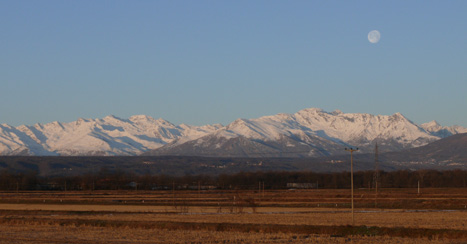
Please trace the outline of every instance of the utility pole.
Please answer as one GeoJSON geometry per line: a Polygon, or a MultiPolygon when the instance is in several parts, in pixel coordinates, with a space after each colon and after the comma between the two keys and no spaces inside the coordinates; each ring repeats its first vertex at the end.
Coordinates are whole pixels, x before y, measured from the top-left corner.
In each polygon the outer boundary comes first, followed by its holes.
{"type": "Polygon", "coordinates": [[[375,188],[375,208],[377,208],[377,204],[378,190],[378,186],[379,170],[378,153],[378,145],[376,142],[375,149],[375,170],[373,179],[375,188]]]}
{"type": "Polygon", "coordinates": [[[358,151],[358,148],[355,149],[351,148],[345,148],[345,150],[350,152],[351,154],[351,203],[352,221],[352,225],[353,227],[355,222],[354,219],[354,194],[353,177],[353,153],[354,151],[358,151]]]}
{"type": "Polygon", "coordinates": [[[264,198],[265,184],[264,180],[263,182],[262,193],[262,197],[264,198]]]}
{"type": "Polygon", "coordinates": [[[95,189],[95,179],[96,177],[94,167],[94,163],[92,166],[92,191],[96,190],[95,189]]]}
{"type": "Polygon", "coordinates": [[[260,182],[259,180],[259,183],[258,192],[261,197],[262,189],[261,180],[260,182]]]}
{"type": "Polygon", "coordinates": [[[175,208],[175,183],[173,180],[172,194],[173,192],[173,205],[175,208]]]}

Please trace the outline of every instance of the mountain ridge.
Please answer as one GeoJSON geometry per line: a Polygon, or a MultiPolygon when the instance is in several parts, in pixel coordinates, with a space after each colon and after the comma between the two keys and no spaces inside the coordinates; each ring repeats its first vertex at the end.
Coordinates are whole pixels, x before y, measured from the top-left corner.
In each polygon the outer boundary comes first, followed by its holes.
{"type": "MultiPolygon", "coordinates": [[[[277,157],[271,158],[266,157],[256,158],[249,158],[182,156],[117,156],[113,157],[99,156],[80,156],[76,157],[62,156],[45,157],[41,156],[0,156],[0,169],[6,169],[10,172],[20,172],[27,173],[33,170],[41,176],[74,176],[88,174],[100,169],[106,172],[118,172],[122,170],[140,175],[174,175],[178,176],[195,175],[221,175],[245,172],[296,171],[308,171],[324,173],[350,171],[350,155],[348,154],[326,157],[304,158],[277,157]]],[[[467,170],[467,133],[462,133],[438,140],[423,146],[395,152],[380,153],[378,159],[378,169],[384,171],[408,170],[412,171],[419,170],[467,170]]],[[[358,151],[354,153],[354,162],[353,166],[355,171],[366,171],[375,169],[375,153],[362,153],[358,151]]]]}
{"type": "MultiPolygon", "coordinates": [[[[428,132],[399,113],[391,115],[376,115],[356,113],[345,113],[341,111],[327,112],[318,108],[308,108],[293,114],[280,114],[260,117],[255,119],[238,119],[221,129],[191,142],[182,143],[178,145],[170,144],[148,152],[143,155],[206,156],[253,157],[259,155],[273,157],[283,157],[284,154],[295,157],[318,157],[342,154],[342,148],[350,146],[356,146],[367,152],[371,151],[375,142],[379,143],[384,151],[395,151],[424,145],[444,137],[434,135],[437,131],[428,132]],[[239,153],[238,137],[242,137],[243,144],[262,143],[263,150],[251,151],[251,147],[247,152],[239,153]],[[237,149],[233,150],[232,145],[236,145],[237,149]],[[221,136],[225,140],[218,140],[221,136]]],[[[459,133],[453,128],[450,133],[459,133]]]]}
{"type": "Polygon", "coordinates": [[[344,113],[339,110],[328,112],[318,108],[307,108],[292,114],[281,113],[250,119],[238,119],[225,126],[218,124],[195,126],[185,124],[175,125],[161,118],[155,119],[146,115],[135,115],[125,119],[111,115],[98,119],[79,119],[73,122],[63,123],[56,121],[45,124],[37,123],[31,126],[23,125],[16,127],[0,124],[0,155],[34,155],[45,156],[58,155],[72,156],[103,155],[110,156],[141,155],[227,156],[238,157],[255,157],[259,156],[272,157],[317,157],[333,155],[341,153],[343,147],[354,146],[361,148],[363,152],[371,150],[374,143],[378,141],[383,151],[394,151],[421,146],[451,135],[467,132],[467,128],[456,126],[446,127],[433,122],[417,125],[398,112],[392,115],[374,115],[362,113],[344,113]]]}

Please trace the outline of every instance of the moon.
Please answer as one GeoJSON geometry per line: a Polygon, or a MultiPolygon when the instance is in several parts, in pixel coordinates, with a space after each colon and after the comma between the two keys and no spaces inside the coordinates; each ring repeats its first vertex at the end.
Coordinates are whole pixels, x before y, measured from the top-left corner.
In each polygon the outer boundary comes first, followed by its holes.
{"type": "Polygon", "coordinates": [[[369,42],[374,44],[379,42],[379,41],[381,37],[381,35],[379,31],[377,30],[373,30],[368,33],[368,38],[369,42]]]}

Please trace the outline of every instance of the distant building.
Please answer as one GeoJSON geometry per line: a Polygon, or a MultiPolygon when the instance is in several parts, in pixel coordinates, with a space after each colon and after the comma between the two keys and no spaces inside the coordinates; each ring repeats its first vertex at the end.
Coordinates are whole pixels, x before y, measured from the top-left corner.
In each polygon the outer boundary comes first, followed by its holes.
{"type": "Polygon", "coordinates": [[[290,188],[301,189],[314,189],[318,188],[318,187],[317,183],[287,183],[287,188],[292,189],[290,188]]]}
{"type": "Polygon", "coordinates": [[[196,190],[212,190],[217,188],[217,186],[211,185],[190,185],[185,189],[196,190]]]}

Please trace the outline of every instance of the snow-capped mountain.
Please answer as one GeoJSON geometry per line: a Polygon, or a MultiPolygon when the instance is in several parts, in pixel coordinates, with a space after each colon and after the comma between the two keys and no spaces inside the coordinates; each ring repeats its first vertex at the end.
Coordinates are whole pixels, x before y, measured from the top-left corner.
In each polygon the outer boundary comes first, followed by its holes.
{"type": "Polygon", "coordinates": [[[334,155],[344,153],[343,148],[352,146],[357,147],[363,152],[371,152],[378,141],[381,151],[392,151],[421,146],[449,135],[440,133],[442,129],[449,130],[453,134],[460,133],[466,128],[460,127],[444,127],[427,130],[409,120],[399,113],[390,116],[384,115],[375,115],[355,113],[351,114],[346,114],[338,110],[330,113],[316,108],[302,110],[294,114],[280,114],[253,119],[238,119],[225,127],[192,141],[185,141],[184,143],[174,142],[145,154],[148,155],[187,155],[210,156],[253,157],[267,156],[272,157],[309,157],[334,155]]]}
{"type": "Polygon", "coordinates": [[[467,133],[467,128],[466,128],[459,126],[453,126],[449,127],[445,126],[441,126],[437,121],[433,120],[433,121],[427,123],[421,124],[421,127],[433,135],[443,138],[453,135],[463,133],[467,133]]]}
{"type": "Polygon", "coordinates": [[[222,127],[222,125],[193,126],[185,125],[176,126],[166,120],[160,119],[156,119],[143,115],[132,116],[128,119],[123,119],[113,116],[108,116],[102,119],[83,119],[81,118],[74,122],[66,123],[54,122],[46,124],[36,124],[32,126],[27,126],[23,125],[15,128],[8,125],[0,125],[0,155],[137,155],[143,152],[160,147],[179,138],[183,138],[187,140],[194,139],[214,131],[222,127]]]}
{"type": "Polygon", "coordinates": [[[234,157],[309,157],[335,155],[342,153],[344,147],[359,147],[362,152],[370,152],[377,141],[381,151],[392,151],[421,146],[433,141],[455,134],[467,132],[467,128],[458,126],[444,127],[435,122],[418,125],[409,120],[399,113],[392,115],[377,115],[354,113],[344,113],[340,111],[328,112],[315,108],[308,108],[293,114],[280,114],[252,119],[238,119],[226,126],[218,125],[193,126],[182,124],[177,126],[163,119],[156,119],[143,115],[133,116],[126,120],[111,115],[101,119],[81,119],[68,123],[56,122],[15,127],[4,124],[0,124],[0,155],[138,155],[142,153],[149,155],[229,156],[234,157]]]}

